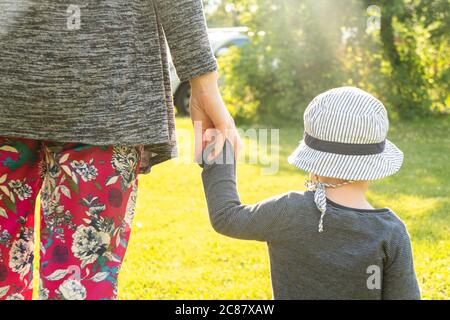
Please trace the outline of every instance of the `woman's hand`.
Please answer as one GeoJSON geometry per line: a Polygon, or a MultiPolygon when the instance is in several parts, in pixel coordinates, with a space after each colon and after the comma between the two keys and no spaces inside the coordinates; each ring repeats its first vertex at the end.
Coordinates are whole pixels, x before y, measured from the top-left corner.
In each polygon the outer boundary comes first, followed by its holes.
{"type": "Polygon", "coordinates": [[[215,142],[214,149],[208,158],[209,162],[221,152],[225,142],[225,139],[229,139],[235,152],[236,158],[241,146],[241,141],[236,129],[234,121],[224,104],[218,86],[218,76],[217,72],[211,72],[199,77],[193,78],[190,82],[192,91],[190,103],[190,112],[195,131],[196,149],[196,158],[204,148],[207,142],[204,136],[205,131],[210,128],[218,129],[218,133],[215,137],[215,142]]]}

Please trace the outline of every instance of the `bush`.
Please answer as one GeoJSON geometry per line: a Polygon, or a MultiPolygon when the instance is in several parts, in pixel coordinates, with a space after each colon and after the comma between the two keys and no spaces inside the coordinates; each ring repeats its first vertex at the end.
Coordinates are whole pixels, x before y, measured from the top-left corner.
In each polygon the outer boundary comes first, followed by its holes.
{"type": "Polygon", "coordinates": [[[249,27],[250,44],[238,50],[232,50],[231,54],[220,59],[220,66],[225,78],[224,98],[237,120],[282,122],[301,120],[303,110],[314,96],[333,87],[348,85],[359,86],[381,99],[394,117],[406,119],[421,117],[433,114],[448,114],[450,110],[449,81],[449,16],[450,9],[448,1],[410,0],[384,0],[377,3],[381,15],[371,19],[380,19],[381,28],[370,33],[365,32],[370,13],[366,10],[373,1],[357,0],[330,1],[324,0],[287,0],[282,2],[271,0],[237,0],[228,2],[234,3],[234,19],[237,15],[241,24],[249,27]],[[343,40],[344,29],[348,36],[343,40]]]}

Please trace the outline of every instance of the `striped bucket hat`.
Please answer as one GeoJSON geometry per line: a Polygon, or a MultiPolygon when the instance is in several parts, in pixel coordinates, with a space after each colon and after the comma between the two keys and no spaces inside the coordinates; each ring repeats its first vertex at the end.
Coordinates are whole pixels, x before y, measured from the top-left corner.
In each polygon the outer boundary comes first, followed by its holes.
{"type": "MultiPolygon", "coordinates": [[[[403,160],[403,154],[393,143],[386,139],[389,125],[387,112],[383,104],[377,99],[368,93],[360,89],[352,87],[343,87],[330,90],[315,97],[304,112],[304,136],[298,147],[288,158],[289,163],[307,172],[320,176],[348,180],[346,184],[353,181],[362,180],[376,180],[396,173],[401,167],[403,160]]],[[[309,189],[323,190],[323,192],[316,192],[315,199],[318,208],[324,214],[326,207],[325,187],[339,187],[309,181],[308,185],[309,189]]]]}

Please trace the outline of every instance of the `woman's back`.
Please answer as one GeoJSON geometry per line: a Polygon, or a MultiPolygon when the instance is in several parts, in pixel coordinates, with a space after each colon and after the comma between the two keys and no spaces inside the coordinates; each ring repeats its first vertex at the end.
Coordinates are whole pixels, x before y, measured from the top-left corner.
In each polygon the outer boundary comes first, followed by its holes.
{"type": "Polygon", "coordinates": [[[169,44],[180,79],[184,81],[217,69],[216,61],[209,44],[201,0],[178,1],[172,0],[111,0],[107,1],[89,0],[76,5],[70,0],[54,0],[27,1],[3,0],[0,14],[0,111],[0,136],[14,135],[34,139],[53,139],[61,141],[76,141],[93,144],[140,144],[156,146],[152,153],[163,154],[158,161],[166,160],[175,154],[174,115],[170,84],[166,40],[169,44]]]}

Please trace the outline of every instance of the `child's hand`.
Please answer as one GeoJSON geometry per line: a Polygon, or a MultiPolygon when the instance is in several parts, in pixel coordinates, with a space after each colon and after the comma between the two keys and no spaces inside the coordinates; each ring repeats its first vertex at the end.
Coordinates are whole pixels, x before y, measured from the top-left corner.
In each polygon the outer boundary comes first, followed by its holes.
{"type": "Polygon", "coordinates": [[[202,153],[202,159],[201,163],[206,162],[204,163],[211,164],[213,163],[218,164],[232,164],[236,162],[236,155],[234,151],[233,147],[230,141],[227,138],[221,150],[218,149],[218,137],[221,137],[221,133],[220,130],[214,128],[210,128],[204,131],[202,138],[202,146],[203,144],[202,153]]]}
{"type": "Polygon", "coordinates": [[[220,151],[216,153],[216,148],[218,148],[218,146],[217,137],[221,137],[221,133],[218,129],[214,128],[207,128],[203,133],[201,137],[201,157],[203,158],[197,158],[201,160],[205,160],[208,162],[213,162],[213,161],[220,153],[220,151]]]}

